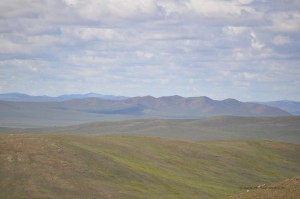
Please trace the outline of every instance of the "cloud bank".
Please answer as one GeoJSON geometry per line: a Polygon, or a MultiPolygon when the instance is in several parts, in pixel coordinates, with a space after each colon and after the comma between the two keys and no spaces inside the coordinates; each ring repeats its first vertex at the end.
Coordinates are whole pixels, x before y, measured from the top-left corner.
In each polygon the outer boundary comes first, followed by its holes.
{"type": "Polygon", "coordinates": [[[218,99],[232,97],[243,100],[300,99],[300,2],[296,0],[275,0],[271,2],[250,0],[210,0],[135,0],[45,0],[39,1],[1,0],[0,8],[0,92],[10,92],[15,91],[36,94],[58,95],[65,93],[78,93],[95,92],[128,96],[147,95],[157,96],[178,94],[185,96],[194,96],[205,95],[218,99]]]}

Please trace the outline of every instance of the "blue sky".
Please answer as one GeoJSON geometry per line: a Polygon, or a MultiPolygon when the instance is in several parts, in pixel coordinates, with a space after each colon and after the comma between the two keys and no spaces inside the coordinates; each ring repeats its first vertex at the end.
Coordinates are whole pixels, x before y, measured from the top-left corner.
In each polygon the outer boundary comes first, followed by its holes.
{"type": "Polygon", "coordinates": [[[36,95],[57,95],[69,93],[86,93],[91,92],[129,96],[151,95],[156,96],[176,95],[189,96],[207,96],[216,99],[234,98],[245,101],[262,101],[283,99],[300,100],[300,0],[294,0],[258,0],[137,0],[133,1],[123,0],[1,0],[0,5],[0,93],[11,92],[21,92],[36,95]]]}

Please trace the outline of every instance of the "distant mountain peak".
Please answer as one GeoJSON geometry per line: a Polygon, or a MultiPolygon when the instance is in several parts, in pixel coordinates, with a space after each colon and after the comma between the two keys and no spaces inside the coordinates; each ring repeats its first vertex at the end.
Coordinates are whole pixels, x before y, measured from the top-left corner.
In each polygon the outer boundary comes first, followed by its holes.
{"type": "Polygon", "coordinates": [[[160,99],[164,98],[177,99],[184,99],[184,97],[177,95],[174,95],[170,96],[162,96],[157,99],[161,98],[160,99]]]}
{"type": "Polygon", "coordinates": [[[233,98],[228,98],[223,100],[224,101],[239,101],[233,98]]]}
{"type": "Polygon", "coordinates": [[[241,102],[235,99],[231,98],[227,98],[227,99],[222,100],[223,102],[232,103],[241,103],[241,102]]]}
{"type": "Polygon", "coordinates": [[[26,102],[30,101],[35,102],[57,101],[62,101],[76,99],[81,99],[93,97],[102,99],[111,100],[123,100],[129,98],[122,96],[106,95],[94,93],[78,94],[66,94],[55,97],[47,96],[46,95],[40,96],[34,96],[26,94],[20,93],[3,93],[5,94],[0,94],[0,100],[9,101],[22,101],[26,102]]]}
{"type": "Polygon", "coordinates": [[[213,101],[214,100],[206,96],[201,96],[199,97],[195,97],[198,98],[209,101],[213,101]]]}
{"type": "Polygon", "coordinates": [[[278,108],[288,112],[294,115],[300,115],[300,102],[288,100],[281,100],[277,101],[263,102],[256,102],[265,105],[266,105],[278,108]]]}

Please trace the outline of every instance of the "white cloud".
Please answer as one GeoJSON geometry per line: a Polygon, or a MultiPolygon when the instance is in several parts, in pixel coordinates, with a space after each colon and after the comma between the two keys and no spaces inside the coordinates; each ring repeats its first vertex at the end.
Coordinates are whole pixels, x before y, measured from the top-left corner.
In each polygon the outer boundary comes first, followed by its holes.
{"type": "Polygon", "coordinates": [[[189,8],[195,12],[204,16],[216,18],[214,17],[227,17],[230,15],[236,16],[241,14],[241,12],[243,9],[247,9],[248,8],[243,8],[237,5],[236,3],[228,1],[218,1],[214,0],[210,1],[198,0],[191,0],[189,5],[189,8]]]}
{"type": "Polygon", "coordinates": [[[243,73],[243,78],[247,80],[251,80],[257,78],[258,75],[256,74],[251,73],[247,72],[243,73]]]}
{"type": "Polygon", "coordinates": [[[249,4],[253,2],[255,0],[238,0],[238,2],[240,2],[242,4],[249,4]]]}
{"type": "Polygon", "coordinates": [[[20,45],[17,43],[15,43],[7,39],[3,38],[0,35],[0,53],[3,54],[13,54],[22,53],[26,53],[29,51],[26,48],[21,45],[20,45]]]}
{"type": "Polygon", "coordinates": [[[278,35],[276,36],[272,39],[272,43],[279,46],[289,44],[291,43],[291,39],[290,41],[289,37],[281,36],[282,35],[278,35]]]}
{"type": "Polygon", "coordinates": [[[235,26],[226,26],[228,27],[224,27],[223,30],[224,33],[231,36],[237,36],[241,34],[245,34],[244,33],[249,30],[248,29],[247,27],[235,26]]]}
{"type": "Polygon", "coordinates": [[[270,27],[267,27],[273,31],[280,32],[300,32],[300,12],[286,13],[288,12],[278,12],[280,13],[276,13],[271,16],[272,24],[270,27]]]}
{"type": "Polygon", "coordinates": [[[67,34],[72,34],[84,40],[95,40],[114,41],[120,41],[124,39],[124,38],[118,31],[108,28],[96,28],[82,27],[76,28],[63,28],[62,31],[67,34]]]}
{"type": "Polygon", "coordinates": [[[76,1],[68,1],[67,3],[81,15],[81,17],[92,20],[101,20],[99,21],[108,20],[116,20],[131,19],[135,18],[136,19],[139,17],[144,18],[142,17],[152,16],[157,13],[158,10],[156,5],[156,1],[152,0],[139,0],[135,1],[121,0],[104,0],[100,1],[94,0],[80,0],[76,1]]]}
{"type": "Polygon", "coordinates": [[[154,54],[150,52],[138,51],[136,51],[136,55],[140,58],[145,59],[149,59],[153,58],[154,54]]]}
{"type": "Polygon", "coordinates": [[[79,1],[77,0],[64,0],[64,2],[68,5],[74,5],[78,4],[79,1]]]}
{"type": "Polygon", "coordinates": [[[253,49],[260,50],[265,46],[262,42],[259,41],[255,33],[253,32],[251,32],[251,46],[253,49]]]}
{"type": "Polygon", "coordinates": [[[32,14],[36,13],[37,11],[36,9],[37,7],[34,3],[30,1],[14,0],[3,0],[2,2],[1,0],[0,12],[0,16],[4,18],[15,17],[29,17],[31,13],[32,14]]]}
{"type": "Polygon", "coordinates": [[[102,55],[94,51],[86,51],[73,55],[67,55],[69,56],[64,59],[66,60],[68,64],[76,66],[91,67],[95,66],[100,67],[103,69],[114,66],[115,62],[116,64],[116,59],[111,57],[105,57],[102,55]]]}
{"type": "Polygon", "coordinates": [[[46,47],[50,47],[55,46],[61,44],[66,44],[69,42],[64,38],[62,38],[58,36],[48,35],[39,35],[37,36],[28,36],[25,42],[26,42],[26,45],[30,45],[36,48],[46,47]]]}
{"type": "Polygon", "coordinates": [[[249,57],[248,53],[249,54],[248,50],[240,49],[241,48],[237,48],[233,50],[233,56],[235,60],[244,60],[248,58],[249,57]]]}
{"type": "Polygon", "coordinates": [[[182,39],[182,34],[181,34],[177,32],[176,33],[174,32],[161,32],[159,33],[147,33],[144,35],[143,36],[144,39],[149,40],[171,40],[182,39]]]}

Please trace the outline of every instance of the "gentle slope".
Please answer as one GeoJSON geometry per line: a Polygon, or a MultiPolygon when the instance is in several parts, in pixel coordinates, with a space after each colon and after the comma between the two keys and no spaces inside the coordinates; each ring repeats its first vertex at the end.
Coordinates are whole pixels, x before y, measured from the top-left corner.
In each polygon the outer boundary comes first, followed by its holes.
{"type": "Polygon", "coordinates": [[[77,136],[55,135],[0,135],[0,198],[20,199],[33,198],[75,198],[120,198],[124,199],[129,198],[181,198],[185,199],[192,198],[206,198],[210,199],[221,198],[236,194],[242,191],[241,187],[252,187],[261,184],[279,181],[300,174],[300,146],[296,145],[264,141],[256,142],[237,141],[192,143],[188,142],[167,140],[159,138],[118,136],[77,136]]]}
{"type": "Polygon", "coordinates": [[[72,126],[51,128],[20,129],[0,128],[1,132],[12,133],[46,133],[69,134],[81,134],[85,135],[89,134],[104,135],[127,135],[154,136],[195,141],[214,140],[268,140],[290,142],[300,144],[300,116],[278,117],[243,117],[223,116],[221,117],[213,117],[204,119],[174,120],[138,120],[114,122],[98,122],[72,126]]]}

